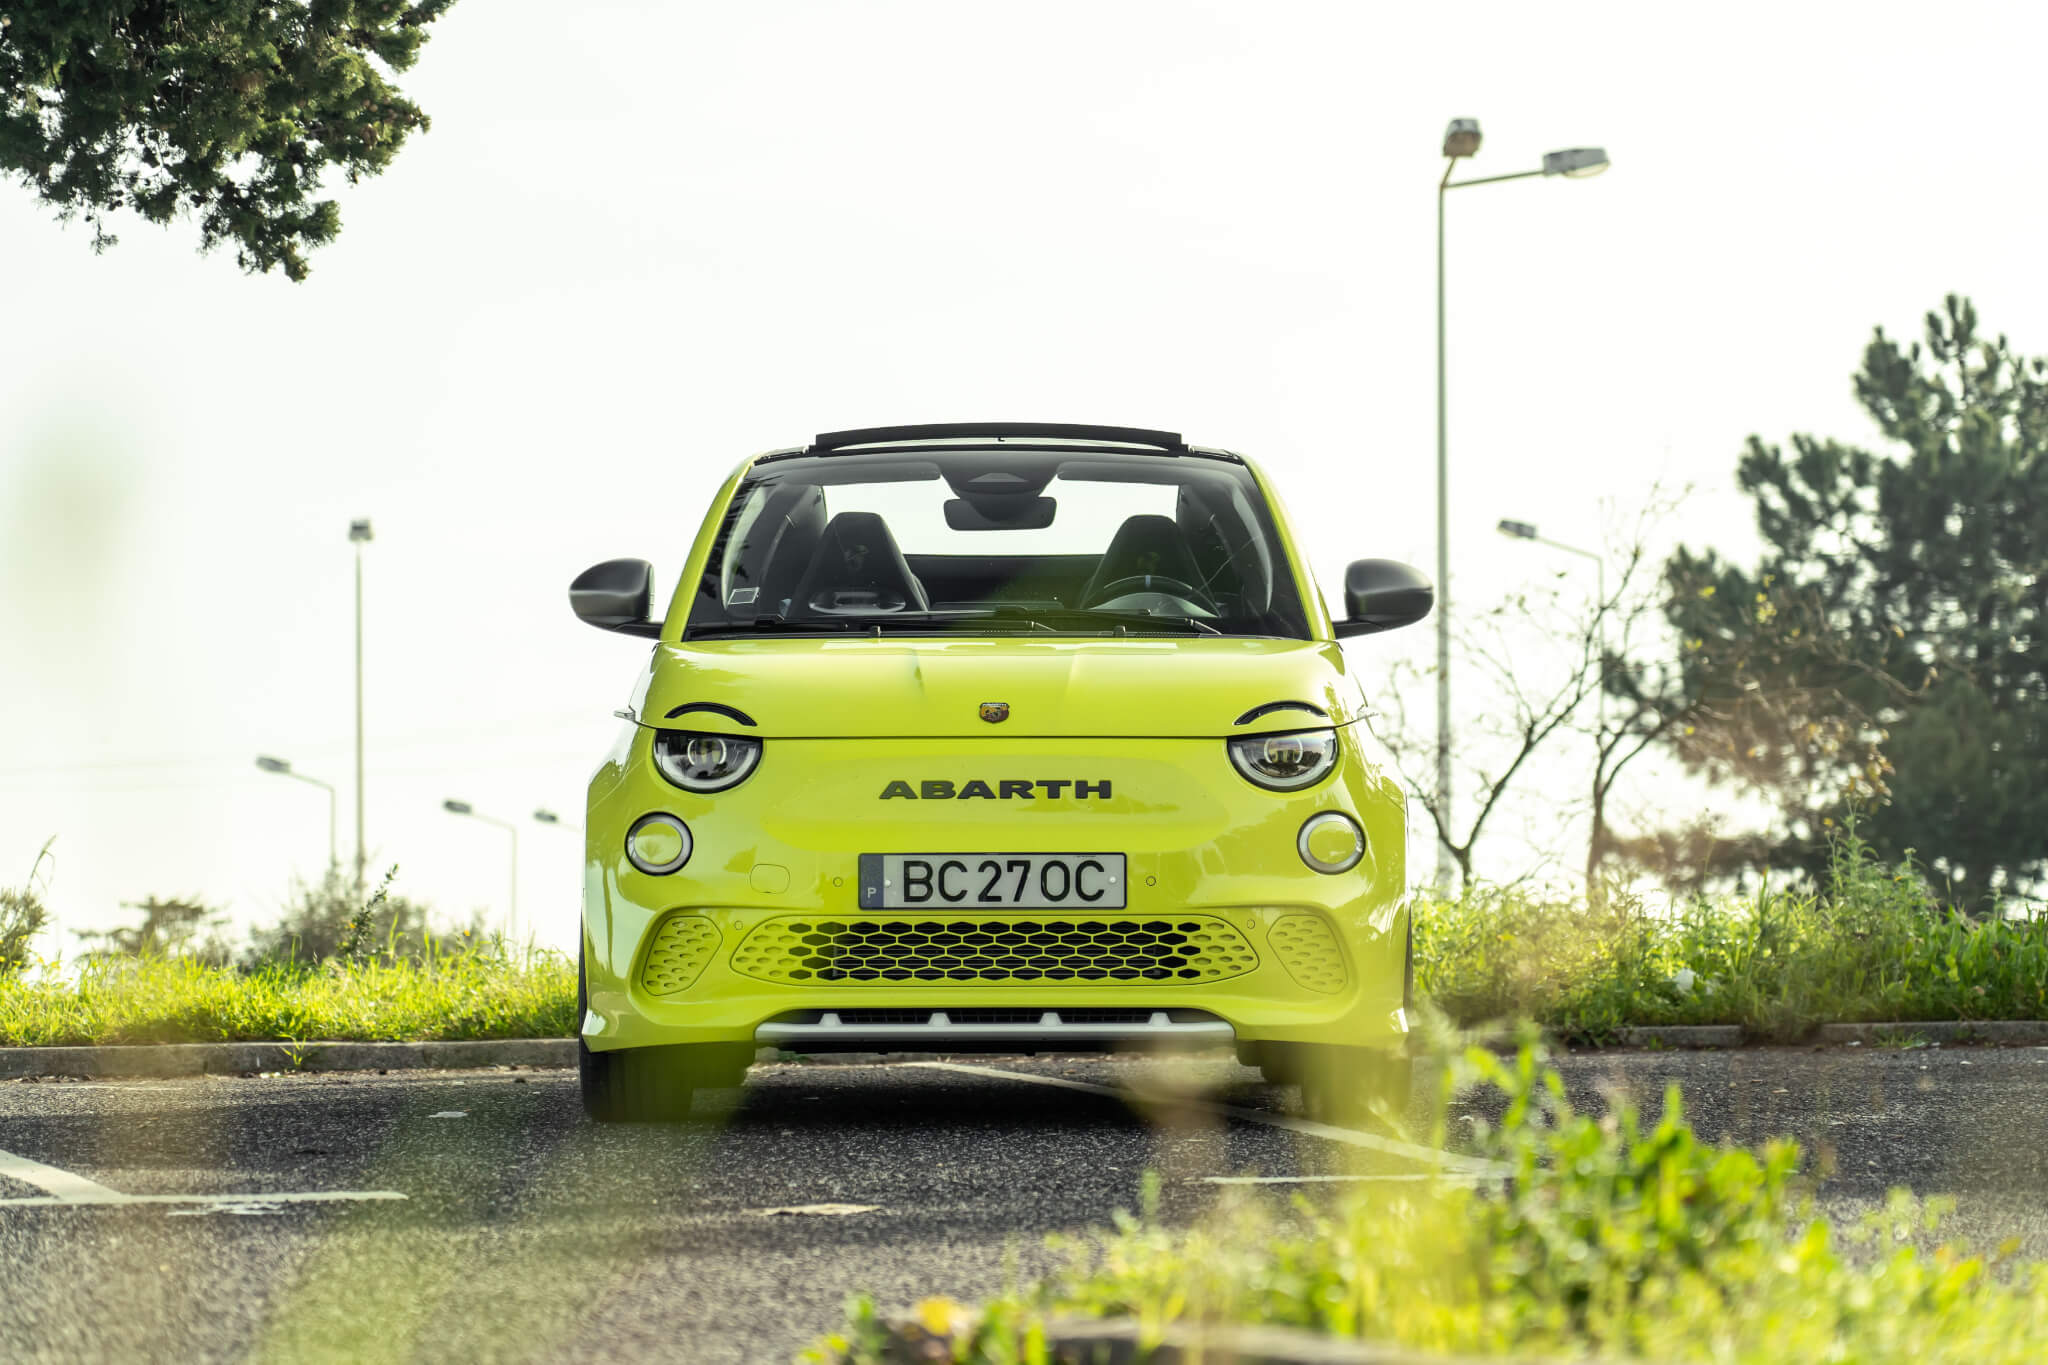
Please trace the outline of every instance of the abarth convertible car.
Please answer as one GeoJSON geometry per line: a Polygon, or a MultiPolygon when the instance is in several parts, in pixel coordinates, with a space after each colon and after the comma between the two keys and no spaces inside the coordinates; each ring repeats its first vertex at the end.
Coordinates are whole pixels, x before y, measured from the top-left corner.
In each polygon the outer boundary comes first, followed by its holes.
{"type": "Polygon", "coordinates": [[[1227,1047],[1275,1081],[1301,1084],[1314,1112],[1402,1098],[1413,938],[1404,909],[1405,796],[1364,724],[1365,698],[1336,641],[1418,621],[1432,608],[1432,585],[1407,565],[1366,558],[1347,569],[1344,618],[1333,621],[1268,484],[1246,458],[1150,429],[994,422],[841,431],[743,462],[713,500],[664,616],[653,616],[652,568],[644,560],[609,560],[574,579],[570,602],[585,622],[657,641],[632,694],[621,736],[589,784],[580,971],[581,1093],[596,1119],[670,1119],[687,1111],[694,1088],[737,1084],[759,1049],[1010,1053],[1227,1047]]]}

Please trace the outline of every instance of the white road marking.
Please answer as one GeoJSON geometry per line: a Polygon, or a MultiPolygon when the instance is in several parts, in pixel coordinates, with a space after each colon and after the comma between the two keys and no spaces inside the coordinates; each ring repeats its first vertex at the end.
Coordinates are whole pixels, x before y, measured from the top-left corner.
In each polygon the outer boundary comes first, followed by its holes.
{"type": "Polygon", "coordinates": [[[0,1175],[46,1191],[42,1196],[0,1198],[0,1207],[71,1207],[143,1204],[203,1204],[228,1206],[258,1203],[300,1203],[402,1200],[407,1197],[395,1191],[337,1191],[252,1194],[198,1195],[160,1194],[128,1195],[80,1176],[10,1152],[0,1151],[0,1175]]]}
{"type": "MultiPolygon", "coordinates": [[[[1243,1121],[1257,1123],[1431,1165],[1465,1174],[1501,1178],[1511,1173],[1504,1164],[1459,1155],[1369,1133],[1295,1117],[1200,1100],[1184,1100],[1185,1107],[1243,1121]]],[[[989,1067],[943,1062],[914,1062],[907,1065],[1048,1085],[1128,1101],[1133,1096],[1114,1088],[1060,1078],[989,1067]]]]}
{"type": "Polygon", "coordinates": [[[103,1194],[68,1197],[52,1196],[0,1199],[0,1207],[74,1207],[155,1204],[191,1204],[242,1205],[257,1203],[298,1203],[388,1201],[403,1201],[408,1197],[396,1191],[328,1191],[249,1194],[163,1194],[133,1195],[107,1190],[103,1194]]]}
{"type": "Polygon", "coordinates": [[[145,1082],[130,1080],[108,1081],[95,1081],[51,1078],[38,1076],[13,1077],[11,1083],[22,1084],[44,1084],[58,1086],[66,1091],[88,1089],[116,1089],[134,1093],[178,1090],[191,1088],[168,1082],[145,1082]]]}
{"type": "Polygon", "coordinates": [[[877,1211],[879,1206],[837,1203],[819,1203],[805,1205],[765,1208],[751,1211],[766,1216],[807,1215],[842,1216],[877,1211]]]}
{"type": "Polygon", "coordinates": [[[215,1214],[228,1214],[240,1216],[257,1216],[281,1213],[284,1206],[273,1201],[244,1200],[169,1210],[169,1216],[209,1216],[215,1214]]]}
{"type": "Polygon", "coordinates": [[[467,1116],[467,1111],[445,1110],[427,1115],[431,1119],[457,1119],[467,1116]]]}
{"type": "Polygon", "coordinates": [[[83,1177],[6,1151],[0,1151],[0,1175],[32,1186],[60,1199],[89,1198],[114,1195],[115,1191],[83,1177]]]}

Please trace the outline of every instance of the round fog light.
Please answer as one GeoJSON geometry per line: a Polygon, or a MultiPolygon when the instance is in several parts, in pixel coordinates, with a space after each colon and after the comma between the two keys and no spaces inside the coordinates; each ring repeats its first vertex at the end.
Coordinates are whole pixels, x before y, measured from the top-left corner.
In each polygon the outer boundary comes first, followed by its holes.
{"type": "Polygon", "coordinates": [[[625,840],[625,850],[628,860],[640,871],[653,875],[663,875],[675,872],[686,864],[692,852],[692,838],[686,825],[675,815],[657,812],[643,816],[631,826],[625,840]]]}
{"type": "Polygon", "coordinates": [[[1301,828],[1297,843],[1301,858],[1312,869],[1325,874],[1343,873],[1357,865],[1366,849],[1363,831],[1349,816],[1337,811],[1324,811],[1310,817],[1301,828]]]}

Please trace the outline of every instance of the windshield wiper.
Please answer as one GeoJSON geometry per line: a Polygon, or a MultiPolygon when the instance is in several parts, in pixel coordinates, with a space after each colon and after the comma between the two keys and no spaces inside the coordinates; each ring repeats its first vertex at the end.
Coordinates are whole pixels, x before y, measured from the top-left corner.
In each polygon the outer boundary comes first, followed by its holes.
{"type": "MultiPolygon", "coordinates": [[[[1175,614],[1148,613],[1138,614],[1137,619],[1147,623],[1155,623],[1175,628],[1188,630],[1194,633],[1221,636],[1224,632],[1218,628],[1198,618],[1175,614]]],[[[1099,613],[1103,617],[1122,617],[1129,619],[1129,613],[1099,613]]]]}
{"type": "Polygon", "coordinates": [[[1071,608],[1048,609],[1017,606],[998,606],[987,608],[879,614],[859,617],[785,620],[775,616],[760,616],[749,622],[714,623],[690,628],[688,638],[776,633],[805,634],[882,634],[894,630],[936,626],[950,628],[987,624],[1018,628],[1031,633],[1063,634],[1056,622],[1090,625],[1105,634],[1187,632],[1220,636],[1224,632],[1200,619],[1178,615],[1071,608]]]}
{"type": "Polygon", "coordinates": [[[1062,619],[1077,619],[1112,629],[1158,624],[1173,629],[1185,629],[1219,636],[1223,631],[1197,618],[1171,614],[1139,613],[1081,608],[1061,608],[1050,610],[1031,608],[996,608],[994,614],[999,616],[1010,614],[1027,615],[1034,619],[1034,624],[1041,624],[1035,618],[1062,619]]]}
{"type": "Polygon", "coordinates": [[[837,618],[823,619],[786,620],[775,616],[761,616],[749,622],[721,622],[689,627],[685,638],[703,638],[714,635],[740,635],[781,632],[796,633],[828,633],[869,632],[873,626],[871,622],[837,618]]]}

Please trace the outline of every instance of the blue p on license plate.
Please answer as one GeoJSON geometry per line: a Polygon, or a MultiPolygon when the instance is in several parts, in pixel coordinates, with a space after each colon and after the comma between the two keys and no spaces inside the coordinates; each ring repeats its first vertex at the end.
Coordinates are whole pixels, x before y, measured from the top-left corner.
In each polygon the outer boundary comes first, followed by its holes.
{"type": "Polygon", "coordinates": [[[1056,909],[1078,911],[1123,909],[1126,905],[1125,855],[1106,853],[1046,854],[989,853],[985,854],[945,853],[937,854],[860,854],[860,907],[865,910],[949,910],[1056,909]]]}

